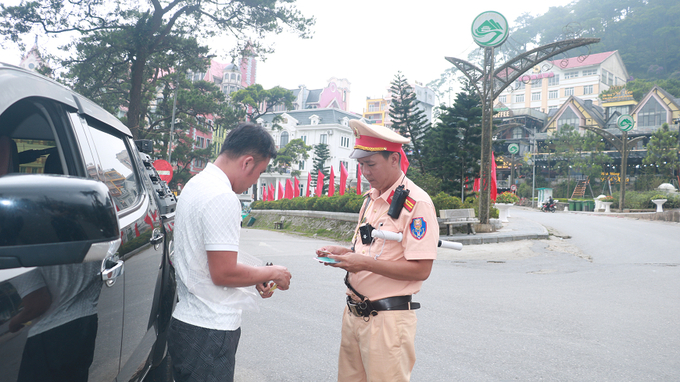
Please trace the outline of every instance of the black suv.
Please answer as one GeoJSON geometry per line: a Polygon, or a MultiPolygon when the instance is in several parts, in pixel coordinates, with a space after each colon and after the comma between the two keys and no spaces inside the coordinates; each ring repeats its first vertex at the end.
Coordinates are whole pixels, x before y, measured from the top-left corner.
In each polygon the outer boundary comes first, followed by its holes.
{"type": "Polygon", "coordinates": [[[166,331],[176,299],[174,273],[171,262],[175,199],[153,169],[149,156],[139,150],[149,151],[150,142],[133,142],[130,130],[117,119],[89,100],[50,79],[16,67],[0,64],[0,216],[0,381],[136,381],[146,379],[170,379],[166,351],[166,331]]]}

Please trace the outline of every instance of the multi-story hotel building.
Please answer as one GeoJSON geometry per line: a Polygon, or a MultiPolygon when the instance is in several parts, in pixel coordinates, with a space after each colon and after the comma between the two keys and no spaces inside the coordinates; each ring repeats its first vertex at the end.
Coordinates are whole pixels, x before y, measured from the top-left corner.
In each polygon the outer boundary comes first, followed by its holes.
{"type": "Polygon", "coordinates": [[[607,52],[543,62],[525,73],[502,93],[495,101],[512,109],[522,109],[529,108],[549,114],[565,103],[570,96],[575,96],[583,100],[592,100],[596,105],[600,105],[599,94],[613,86],[624,85],[629,77],[628,73],[618,51],[607,52]]]}

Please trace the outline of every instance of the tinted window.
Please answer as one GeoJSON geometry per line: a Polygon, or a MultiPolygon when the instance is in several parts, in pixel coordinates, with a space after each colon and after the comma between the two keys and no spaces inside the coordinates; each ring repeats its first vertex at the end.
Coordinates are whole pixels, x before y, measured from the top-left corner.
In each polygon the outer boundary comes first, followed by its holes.
{"type": "Polygon", "coordinates": [[[7,109],[0,117],[0,176],[9,173],[25,173],[32,174],[41,173],[62,174],[66,173],[62,165],[63,161],[59,151],[53,121],[46,109],[38,103],[23,99],[7,109]]]}
{"type": "MultiPolygon", "coordinates": [[[[134,166],[128,148],[123,139],[93,127],[91,131],[96,147],[98,156],[101,162],[100,175],[100,180],[105,183],[109,189],[118,210],[123,210],[132,206],[136,203],[139,193],[139,185],[137,176],[134,170],[134,166]]],[[[92,170],[87,173],[94,173],[92,170]]]]}

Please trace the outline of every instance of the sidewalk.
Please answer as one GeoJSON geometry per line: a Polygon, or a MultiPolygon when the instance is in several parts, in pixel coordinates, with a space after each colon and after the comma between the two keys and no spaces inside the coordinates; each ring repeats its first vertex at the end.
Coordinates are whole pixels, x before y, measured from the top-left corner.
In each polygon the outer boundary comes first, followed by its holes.
{"type": "Polygon", "coordinates": [[[513,241],[525,240],[548,239],[549,234],[546,228],[540,224],[520,217],[512,216],[507,223],[503,223],[503,227],[499,231],[488,233],[466,234],[444,235],[440,236],[440,240],[459,242],[465,245],[487,244],[492,243],[499,243],[513,241]]]}

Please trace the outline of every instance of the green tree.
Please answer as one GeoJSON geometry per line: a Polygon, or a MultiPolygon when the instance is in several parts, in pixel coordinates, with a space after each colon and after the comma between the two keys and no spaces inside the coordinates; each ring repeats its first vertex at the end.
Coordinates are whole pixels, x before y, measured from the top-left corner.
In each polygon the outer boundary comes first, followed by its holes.
{"type": "Polygon", "coordinates": [[[280,105],[284,105],[289,110],[293,109],[293,104],[295,97],[291,91],[277,86],[266,91],[260,84],[255,84],[235,92],[230,95],[231,101],[242,108],[246,112],[247,116],[250,121],[255,121],[261,116],[269,112],[273,111],[274,107],[280,105]]]}
{"type": "Polygon", "coordinates": [[[462,91],[457,94],[455,103],[450,107],[440,106],[439,121],[425,133],[423,163],[427,172],[441,179],[441,190],[450,194],[461,192],[463,183],[470,186],[479,173],[479,166],[478,161],[481,154],[481,120],[482,112],[479,98],[471,85],[467,83],[462,91]]]}
{"type": "Polygon", "coordinates": [[[603,138],[591,132],[587,132],[583,137],[583,142],[582,140],[584,154],[581,161],[577,165],[578,169],[592,182],[599,182],[603,173],[605,172],[605,165],[613,163],[613,159],[608,155],[603,152],[606,148],[606,144],[603,138]]]}
{"type": "Polygon", "coordinates": [[[664,123],[660,129],[653,133],[646,148],[648,153],[643,160],[643,164],[655,168],[657,172],[667,180],[671,179],[674,171],[678,168],[678,145],[677,132],[669,131],[668,123],[664,123]]]}
{"type": "Polygon", "coordinates": [[[300,170],[292,170],[292,165],[301,161],[310,158],[308,153],[313,147],[306,145],[302,139],[293,139],[284,147],[279,150],[277,156],[272,165],[278,173],[284,173],[287,169],[291,169],[291,176],[296,176],[300,175],[300,170]]]}
{"type": "Polygon", "coordinates": [[[640,102],[645,95],[656,85],[676,97],[680,97],[680,78],[676,79],[659,80],[649,81],[641,79],[636,79],[627,83],[626,84],[626,89],[632,92],[633,96],[636,101],[640,102]]]}
{"type": "Polygon", "coordinates": [[[330,171],[330,167],[326,167],[326,163],[330,157],[330,151],[327,144],[321,143],[314,146],[314,155],[312,175],[312,180],[311,182],[314,187],[316,187],[317,179],[317,175],[320,170],[324,175],[324,183],[323,187],[322,194],[326,194],[328,187],[329,177],[330,171]]]}
{"type": "Polygon", "coordinates": [[[401,72],[398,72],[391,84],[390,91],[391,95],[390,116],[392,123],[392,128],[403,136],[411,138],[409,150],[403,150],[406,152],[411,151],[409,160],[415,162],[422,172],[425,172],[421,159],[422,149],[422,137],[429,125],[424,111],[418,107],[418,103],[415,93],[401,72]]]}
{"type": "Polygon", "coordinates": [[[0,6],[0,33],[6,39],[19,44],[23,35],[39,34],[54,35],[72,31],[80,35],[75,41],[63,47],[64,51],[77,51],[76,57],[65,58],[61,64],[68,69],[71,81],[89,84],[91,89],[100,82],[117,91],[107,91],[108,104],[115,103],[127,110],[127,125],[136,137],[140,137],[139,130],[144,128],[143,109],[156,90],[155,85],[148,83],[154,78],[177,70],[192,69],[200,58],[206,56],[207,48],[199,45],[198,38],[228,35],[240,42],[233,53],[246,51],[250,54],[263,54],[273,51],[261,43],[268,34],[280,34],[285,26],[305,38],[314,22],[312,18],[306,18],[291,4],[294,0],[279,1],[274,0],[228,1],[208,0],[203,1],[179,0],[163,3],[158,0],[150,0],[145,4],[116,0],[106,2],[79,1],[73,2],[49,1],[24,1],[18,6],[0,6]],[[119,86],[114,86],[112,82],[119,82],[119,86]]]}
{"type": "Polygon", "coordinates": [[[680,4],[675,0],[604,0],[600,1],[578,0],[564,6],[552,7],[544,14],[534,17],[525,13],[517,19],[511,34],[514,44],[505,44],[502,50],[512,57],[525,52],[528,44],[542,45],[568,38],[583,37],[598,37],[602,39],[597,45],[581,48],[575,51],[574,55],[583,55],[618,50],[630,74],[635,78],[660,79],[665,78],[680,78],[680,50],[672,48],[680,45],[680,29],[677,25],[677,21],[680,16],[680,4]]]}
{"type": "Polygon", "coordinates": [[[555,148],[554,160],[555,160],[558,173],[567,177],[567,193],[571,193],[570,184],[570,173],[574,167],[579,168],[580,163],[582,163],[582,156],[583,138],[574,127],[564,124],[557,132],[554,136],[551,141],[555,148]]]}

